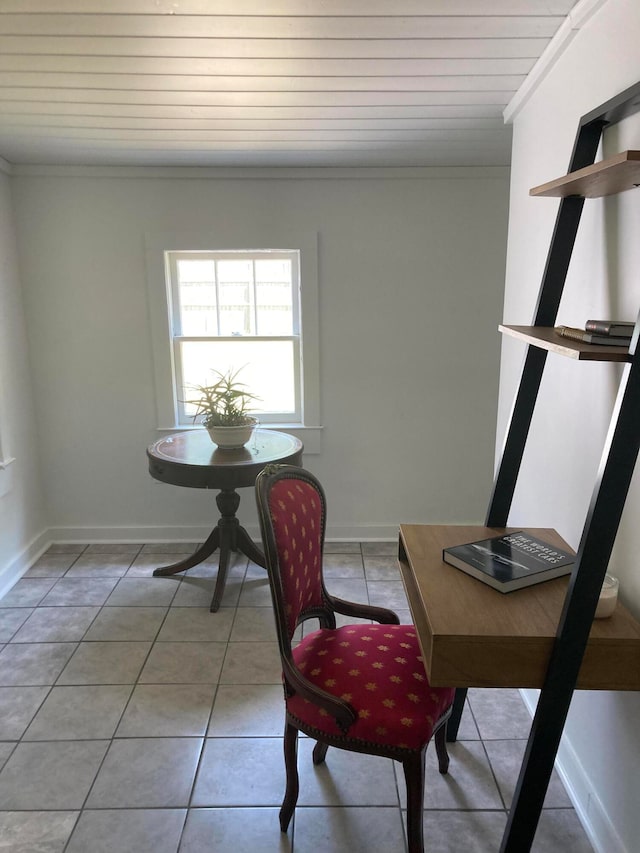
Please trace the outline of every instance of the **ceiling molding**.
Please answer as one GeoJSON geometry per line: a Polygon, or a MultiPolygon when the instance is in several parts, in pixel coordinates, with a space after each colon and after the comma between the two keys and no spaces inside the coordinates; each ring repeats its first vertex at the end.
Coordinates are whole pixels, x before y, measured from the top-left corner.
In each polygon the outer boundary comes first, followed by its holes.
{"type": "Polygon", "coordinates": [[[511,124],[517,115],[537,89],[569,46],[579,31],[591,18],[598,11],[606,4],[608,0],[580,0],[569,14],[527,76],[524,82],[504,110],[504,122],[511,124]]]}
{"type": "Polygon", "coordinates": [[[378,167],[280,168],[209,168],[205,167],[75,166],[41,165],[13,165],[6,163],[14,177],[63,177],[151,179],[238,180],[318,180],[372,179],[441,180],[501,179],[509,175],[509,166],[378,167]]]}

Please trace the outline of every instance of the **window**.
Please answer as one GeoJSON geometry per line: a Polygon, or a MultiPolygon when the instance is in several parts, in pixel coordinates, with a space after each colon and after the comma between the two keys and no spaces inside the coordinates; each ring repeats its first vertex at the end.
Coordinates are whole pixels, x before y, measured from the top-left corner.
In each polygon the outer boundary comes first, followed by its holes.
{"type": "Polygon", "coordinates": [[[240,371],[239,379],[259,397],[251,409],[263,423],[300,422],[302,413],[300,370],[301,338],[299,294],[299,251],[262,250],[258,251],[166,252],[166,267],[170,300],[170,318],[174,371],[174,390],[179,424],[191,424],[195,408],[184,401],[193,397],[193,386],[211,384],[214,372],[240,371]]]}
{"type": "Polygon", "coordinates": [[[172,431],[194,427],[189,406],[183,402],[193,396],[184,386],[210,383],[213,369],[224,372],[229,367],[242,368],[239,378],[261,399],[255,403],[261,426],[285,429],[303,440],[306,453],[320,453],[319,313],[318,302],[318,232],[287,227],[285,233],[276,220],[256,228],[224,218],[213,225],[145,234],[147,284],[158,430],[172,431]]]}

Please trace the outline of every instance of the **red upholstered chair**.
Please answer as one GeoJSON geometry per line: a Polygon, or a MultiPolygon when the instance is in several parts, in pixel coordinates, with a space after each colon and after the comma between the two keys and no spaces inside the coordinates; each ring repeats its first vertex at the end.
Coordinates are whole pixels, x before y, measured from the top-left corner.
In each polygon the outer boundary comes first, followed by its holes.
{"type": "Polygon", "coordinates": [[[286,710],[284,749],[287,784],[280,815],[281,830],[286,832],[298,798],[297,741],[299,730],[317,741],[313,753],[314,765],[324,762],[328,746],[392,758],[402,763],[407,787],[407,830],[410,853],[423,853],[424,760],[427,746],[433,734],[441,773],[447,773],[446,722],[451,712],[454,690],[429,686],[414,626],[398,624],[398,618],[392,610],[344,601],[327,593],[322,573],[326,504],[321,484],[308,471],[292,466],[269,466],[257,477],[256,492],[262,537],[273,601],[283,670],[286,710]],[[291,640],[298,625],[309,618],[319,619],[320,628],[307,635],[294,647],[291,640]],[[351,617],[375,620],[378,624],[355,623],[336,628],[336,613],[351,617]]]}

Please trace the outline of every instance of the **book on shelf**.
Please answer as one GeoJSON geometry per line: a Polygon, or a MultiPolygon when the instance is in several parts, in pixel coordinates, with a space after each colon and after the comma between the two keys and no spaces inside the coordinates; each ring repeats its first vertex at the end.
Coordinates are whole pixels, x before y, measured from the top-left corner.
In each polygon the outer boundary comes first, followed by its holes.
{"type": "Polygon", "coordinates": [[[591,319],[586,322],[585,327],[585,331],[602,335],[613,336],[619,336],[631,339],[636,323],[628,321],[604,320],[597,320],[591,319]]]}
{"type": "Polygon", "coordinates": [[[561,325],[554,328],[554,330],[557,334],[568,339],[584,343],[600,345],[629,347],[630,337],[622,336],[602,335],[586,331],[578,328],[561,325]]]}
{"type": "Polygon", "coordinates": [[[575,559],[574,555],[522,531],[516,531],[508,534],[450,547],[443,549],[443,560],[449,564],[503,593],[507,593],[556,578],[571,573],[575,559]]]}

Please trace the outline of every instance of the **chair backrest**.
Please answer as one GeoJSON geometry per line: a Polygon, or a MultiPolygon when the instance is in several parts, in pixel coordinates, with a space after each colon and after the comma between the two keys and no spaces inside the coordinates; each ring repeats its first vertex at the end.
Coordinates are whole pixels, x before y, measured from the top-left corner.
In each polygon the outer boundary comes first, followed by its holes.
{"type": "Polygon", "coordinates": [[[298,623],[306,618],[317,617],[327,626],[335,626],[334,616],[327,597],[322,575],[323,550],[326,519],[326,502],[322,487],[313,475],[299,467],[280,465],[266,467],[256,479],[256,493],[261,531],[282,651],[289,652],[291,639],[298,623]]]}

